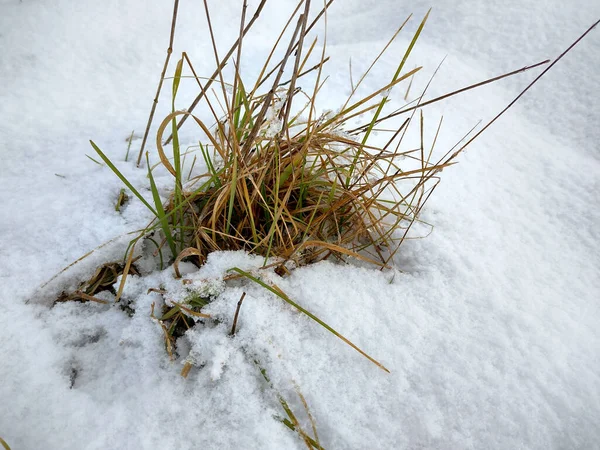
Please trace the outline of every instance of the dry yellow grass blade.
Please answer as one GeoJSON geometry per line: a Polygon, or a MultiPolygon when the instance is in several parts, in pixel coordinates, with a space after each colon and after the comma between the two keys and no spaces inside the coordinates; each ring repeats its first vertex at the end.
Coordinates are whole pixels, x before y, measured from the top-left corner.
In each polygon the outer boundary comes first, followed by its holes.
{"type": "Polygon", "coordinates": [[[91,255],[96,251],[112,243],[125,236],[129,235],[138,234],[145,230],[138,230],[122,234],[103,243],[98,246],[92,250],[86,253],[62,269],[57,273],[41,285],[40,284],[40,289],[45,287],[54,280],[72,267],[85,259],[91,255]]]}
{"type": "Polygon", "coordinates": [[[182,367],[181,375],[183,378],[187,378],[193,366],[192,362],[186,361],[183,368],[182,367]]]}
{"type": "Polygon", "coordinates": [[[365,261],[379,267],[386,265],[383,262],[377,261],[360,254],[348,249],[341,246],[330,243],[319,241],[306,241],[294,249],[294,253],[300,252],[304,249],[312,247],[317,247],[326,248],[331,251],[336,252],[365,261]]]}
{"type": "Polygon", "coordinates": [[[170,303],[172,303],[187,313],[193,316],[201,318],[211,318],[211,316],[210,315],[194,311],[192,309],[188,308],[181,304],[177,302],[171,300],[170,303]]]}
{"type": "Polygon", "coordinates": [[[319,450],[323,450],[320,443],[316,427],[316,422],[308,406],[308,404],[298,385],[295,382],[295,388],[298,395],[301,401],[309,419],[313,432],[314,438],[313,440],[316,444],[316,448],[319,450]]]}
{"type": "Polygon", "coordinates": [[[160,320],[156,317],[154,313],[155,303],[151,303],[151,310],[150,317],[160,325],[162,330],[165,337],[165,343],[167,352],[171,361],[175,360],[174,356],[172,339],[167,328],[162,320],[160,320]]]}
{"type": "Polygon", "coordinates": [[[329,325],[307,310],[295,302],[280,288],[275,284],[267,283],[251,274],[236,267],[229,270],[237,273],[261,286],[279,297],[287,303],[320,325],[328,331],[340,339],[359,353],[384,371],[390,373],[388,369],[379,362],[366,353],[329,325]]]}
{"type": "Polygon", "coordinates": [[[75,291],[74,295],[75,294],[83,299],[94,302],[104,304],[108,304],[109,302],[105,300],[99,299],[93,296],[87,294],[81,291],[75,291]]]}
{"type": "Polygon", "coordinates": [[[135,241],[131,246],[126,262],[125,266],[116,296],[115,302],[119,302],[125,286],[126,279],[129,273],[133,259],[135,248],[137,241],[135,241]]]}
{"type": "Polygon", "coordinates": [[[179,269],[179,265],[183,258],[191,256],[198,256],[203,264],[205,260],[205,255],[201,251],[196,248],[192,247],[188,247],[180,252],[173,264],[173,266],[176,278],[182,278],[179,269]]]}

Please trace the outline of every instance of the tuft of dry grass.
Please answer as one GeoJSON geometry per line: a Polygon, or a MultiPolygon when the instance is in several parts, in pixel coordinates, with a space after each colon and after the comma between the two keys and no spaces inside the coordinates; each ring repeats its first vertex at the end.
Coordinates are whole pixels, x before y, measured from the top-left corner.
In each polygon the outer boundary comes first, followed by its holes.
{"type": "MultiPolygon", "coordinates": [[[[216,68],[210,79],[199,77],[186,52],[178,60],[172,82],[172,111],[158,127],[156,145],[161,164],[173,177],[173,191],[164,205],[155,185],[147,151],[146,157],[153,202],[147,201],[92,141],[92,145],[103,161],[154,214],[155,220],[131,243],[130,256],[139,239],[159,230],[163,240],[157,244],[161,259],[167,248],[171,261],[191,251],[201,265],[209,252],[220,250],[243,250],[279,261],[278,273],[286,273],[288,266],[300,266],[327,258],[363,260],[382,268],[387,267],[417,221],[424,205],[439,182],[438,173],[452,164],[464,147],[452,149],[440,159],[432,160],[438,129],[431,148],[425,148],[423,106],[510,75],[516,74],[548,62],[544,61],[425,102],[422,94],[415,103],[395,112],[384,112],[393,88],[404,82],[408,85],[421,68],[404,69],[429,16],[429,11],[420,23],[389,82],[357,99],[359,87],[411,18],[403,22],[352,89],[350,96],[337,112],[318,112],[318,95],[325,82],[322,70],[327,61],[325,36],[320,55],[314,55],[317,37],[307,46],[309,32],[321,20],[327,21],[327,9],[334,0],[327,1],[313,20],[309,22],[311,0],[301,0],[284,25],[256,78],[249,81],[240,71],[244,39],[264,7],[266,0],[261,1],[250,21],[246,23],[247,1],[243,2],[238,38],[223,58],[219,56],[208,4],[203,1],[216,68]],[[178,130],[188,117],[198,126],[201,137],[191,168],[184,168],[185,158],[194,151],[181,152],[178,130]],[[200,93],[187,110],[176,110],[175,105],[180,83],[186,77],[197,82],[200,93]],[[418,148],[404,149],[403,141],[409,126],[418,126],[421,138],[418,148]],[[206,173],[196,176],[190,176],[197,158],[205,162],[206,173]],[[193,113],[200,105],[211,118],[211,124],[193,113]],[[309,89],[300,86],[300,80],[310,73],[314,81],[309,89]],[[387,131],[389,140],[372,139],[376,131],[387,131]],[[398,124],[385,125],[403,113],[407,117],[398,124]],[[349,122],[368,117],[362,125],[349,127],[349,122]],[[163,139],[167,130],[171,149],[166,149],[163,139]],[[284,56],[274,63],[276,54],[284,56]]],[[[175,1],[166,66],[171,55],[178,5],[175,1]]],[[[146,132],[150,126],[166,72],[164,68],[146,132]]],[[[144,152],[145,138],[139,155],[144,152]]]]}
{"type": "MultiPolygon", "coordinates": [[[[320,112],[317,98],[324,84],[323,67],[328,60],[325,37],[320,55],[315,55],[317,37],[308,43],[309,33],[320,20],[327,21],[327,10],[334,0],[328,0],[310,23],[311,0],[300,0],[280,32],[256,79],[249,79],[240,71],[244,40],[267,2],[262,0],[250,20],[246,22],[247,2],[243,1],[237,40],[223,58],[219,56],[207,0],[203,1],[216,70],[208,79],[199,76],[185,51],[177,63],[172,81],[172,111],[158,127],[156,143],[160,163],[173,176],[173,189],[167,201],[163,202],[156,185],[148,151],[146,157],[152,200],[147,200],[131,183],[94,142],[90,142],[101,159],[154,215],[153,221],[132,240],[126,252],[125,265],[105,265],[77,291],[58,300],[100,301],[93,294],[114,284],[118,275],[123,275],[115,295],[118,302],[128,274],[134,273],[134,250],[140,239],[154,243],[162,267],[165,259],[173,263],[175,274],[180,279],[178,264],[186,257],[201,266],[210,252],[221,250],[242,250],[265,257],[265,267],[273,267],[281,277],[292,268],[330,258],[343,261],[353,257],[383,269],[389,265],[410,232],[439,181],[439,172],[455,163],[454,159],[582,39],[598,22],[589,29],[535,79],[509,105],[463,144],[459,143],[440,158],[432,158],[442,122],[438,124],[432,144],[426,146],[423,107],[449,97],[548,63],[543,61],[425,101],[426,88],[417,100],[396,111],[386,111],[392,90],[404,82],[405,99],[420,68],[404,69],[430,14],[425,14],[389,81],[371,92],[359,97],[359,87],[411,18],[405,19],[356,84],[351,74],[351,94],[338,112],[320,112]],[[180,82],[188,77],[198,84],[199,95],[185,111],[175,108],[180,82]],[[181,150],[178,129],[191,117],[201,137],[196,150],[181,150]],[[420,137],[418,145],[406,149],[405,137],[410,126],[416,126],[420,137]],[[204,161],[206,173],[192,175],[197,160],[204,161]],[[313,85],[307,89],[300,84],[310,76],[313,85]],[[189,154],[195,154],[190,168],[184,164],[189,154]],[[376,132],[386,133],[386,139],[373,139],[376,132]],[[197,106],[204,108],[201,116],[192,113],[197,106]],[[355,120],[367,117],[358,127],[355,120]]],[[[181,303],[167,301],[159,316],[152,305],[151,317],[161,326],[165,337],[165,347],[172,360],[177,356],[176,340],[197,322],[193,318],[211,319],[200,311],[210,299],[192,296],[181,303]]],[[[346,343],[383,370],[390,372],[340,333],[295,302],[275,285],[234,267],[226,279],[243,277],[270,291],[346,343]]],[[[297,392],[309,419],[314,439],[302,427],[281,394],[278,398],[287,416],[279,420],[300,436],[309,448],[321,449],[315,422],[301,393],[297,392]]],[[[179,2],[175,0],[169,48],[137,161],[139,167],[172,51],[179,2]]],[[[188,377],[194,363],[186,361],[181,376],[188,377]]],[[[114,208],[118,210],[127,198],[123,190],[114,208]]],[[[233,335],[243,296],[238,303],[231,335],[233,335]]],[[[267,372],[255,361],[268,384],[267,372]]]]}
{"type": "MultiPolygon", "coordinates": [[[[389,81],[370,92],[358,95],[363,82],[412,17],[402,23],[357,82],[352,79],[352,92],[337,112],[320,112],[317,98],[326,80],[322,70],[327,60],[325,34],[319,55],[315,53],[318,37],[308,43],[309,32],[321,20],[327,21],[327,9],[334,1],[329,0],[309,23],[311,0],[300,0],[281,30],[257,77],[250,80],[240,72],[244,39],[267,2],[262,0],[250,21],[246,23],[247,1],[243,2],[237,40],[222,59],[219,55],[207,0],[203,2],[216,69],[209,79],[199,76],[185,51],[178,60],[172,80],[172,111],[159,125],[155,141],[160,163],[173,177],[173,190],[165,203],[157,189],[148,151],[146,157],[152,200],[148,202],[94,142],[90,142],[102,160],[155,216],[154,220],[130,243],[116,299],[120,299],[138,241],[151,240],[162,263],[165,259],[174,263],[175,276],[179,277],[178,264],[184,258],[192,258],[197,265],[202,265],[211,251],[242,250],[265,257],[265,268],[275,265],[277,274],[284,275],[292,268],[330,258],[338,260],[358,259],[382,268],[389,267],[438,183],[438,173],[454,163],[454,159],[474,138],[461,147],[450,149],[442,158],[432,159],[441,123],[430,146],[425,144],[423,106],[540,65],[546,61],[478,83],[428,101],[423,101],[428,85],[416,101],[393,113],[386,110],[393,89],[405,82],[407,91],[420,68],[404,69],[430,14],[426,12],[389,81]],[[197,125],[201,138],[195,150],[181,150],[178,130],[189,117],[197,125]],[[179,111],[175,105],[181,81],[189,78],[198,85],[199,94],[189,108],[179,111]],[[418,146],[406,149],[405,136],[410,125],[416,125],[420,138],[418,146]],[[192,177],[197,159],[205,162],[206,172],[192,177]],[[184,167],[187,156],[195,152],[191,168],[184,167]],[[192,111],[202,106],[204,121],[192,111]],[[386,139],[373,139],[376,132],[384,132],[386,139]],[[392,122],[401,114],[407,117],[398,123],[392,122]],[[357,127],[355,121],[365,117],[365,121],[357,127]]],[[[382,369],[386,368],[312,313],[301,307],[279,288],[235,267],[230,277],[244,277],[264,287],[331,332],[382,369]]],[[[158,321],[164,329],[167,349],[171,348],[178,331],[192,324],[186,317],[191,313],[174,304],[158,321]]],[[[169,49],[146,131],[150,128],[171,53],[178,6],[175,0],[169,49]]],[[[200,314],[201,306],[191,311],[200,314]]],[[[144,152],[145,137],[139,155],[144,152]]]]}
{"type": "MultiPolygon", "coordinates": [[[[350,98],[337,113],[317,113],[317,95],[322,86],[322,68],[326,61],[325,46],[317,63],[306,69],[316,44],[315,39],[304,54],[304,37],[316,22],[308,23],[310,1],[302,1],[289,19],[252,88],[248,89],[239,71],[246,9],[244,5],[232,80],[225,81],[225,60],[219,59],[207,2],[205,6],[217,71],[204,86],[186,54],[178,61],[173,82],[173,111],[159,126],[156,143],[161,163],[174,177],[174,190],[167,204],[162,205],[149,170],[154,199],[153,207],[130,185],[94,143],[94,147],[103,160],[156,215],[154,226],[161,228],[164,240],[161,246],[168,246],[174,259],[185,249],[194,248],[201,261],[213,250],[239,250],[280,259],[282,268],[286,262],[302,265],[330,257],[342,260],[352,256],[384,268],[388,265],[434,187],[426,185],[446,164],[431,164],[422,144],[420,149],[399,150],[408,122],[404,122],[384,147],[372,144],[369,138],[393,88],[419,71],[419,67],[403,73],[403,69],[427,19],[426,14],[390,82],[360,99],[350,98]],[[185,182],[177,128],[188,115],[194,120],[205,140],[198,144],[207,169],[206,173],[185,182]],[[202,93],[201,102],[212,115],[215,125],[210,126],[189,111],[175,110],[175,100],[184,67],[192,73],[202,93]],[[374,112],[364,127],[352,132],[345,131],[348,120],[374,112]],[[312,93],[297,87],[299,78],[311,72],[317,73],[312,93]],[[287,33],[292,34],[281,61],[271,69],[271,60],[287,33]],[[395,161],[405,157],[418,161],[415,167],[404,171],[395,161]],[[172,155],[168,155],[162,143],[164,131],[171,131],[172,155]],[[221,86],[207,95],[208,84],[215,81],[221,86]],[[289,73],[289,81],[282,82],[284,73],[289,73]]],[[[406,20],[386,45],[385,50],[405,25],[406,20]]],[[[364,79],[364,75],[353,88],[353,95],[364,79]]],[[[318,17],[326,17],[324,9],[318,17]]],[[[383,50],[370,67],[382,56],[383,50]]]]}

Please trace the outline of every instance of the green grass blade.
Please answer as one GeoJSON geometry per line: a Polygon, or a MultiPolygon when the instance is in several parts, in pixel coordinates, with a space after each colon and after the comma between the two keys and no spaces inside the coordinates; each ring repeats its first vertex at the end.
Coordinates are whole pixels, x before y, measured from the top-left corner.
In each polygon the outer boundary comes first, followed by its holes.
{"type": "MultiPolygon", "coordinates": [[[[361,145],[355,156],[353,163],[350,168],[349,174],[346,180],[346,186],[349,186],[351,179],[353,173],[360,155],[363,150],[363,146],[366,144],[386,102],[388,101],[388,95],[385,95],[381,101],[376,111],[362,140],[361,145]]],[[[391,83],[394,83],[398,78],[423,29],[431,11],[431,7],[422,20],[405,53],[395,73],[391,83]]]]}
{"type": "Polygon", "coordinates": [[[172,93],[173,109],[174,107],[174,103],[177,93],[179,85],[181,80],[181,76],[183,64],[183,58],[181,58],[178,62],[176,68],[174,77],[173,82],[172,93]]]}
{"type": "Polygon", "coordinates": [[[86,154],[85,155],[85,156],[95,163],[101,166],[104,165],[98,161],[90,156],[86,154]]]}
{"type": "Polygon", "coordinates": [[[202,155],[204,160],[206,164],[211,177],[210,181],[214,182],[216,187],[220,188],[222,185],[221,181],[218,175],[219,172],[216,171],[208,152],[208,148],[199,143],[202,155]]]}
{"type": "Polygon", "coordinates": [[[156,319],[163,321],[167,320],[171,318],[180,311],[180,308],[177,306],[173,306],[166,314],[161,317],[156,319]]]}
{"type": "Polygon", "coordinates": [[[146,158],[148,169],[148,176],[150,181],[151,189],[153,197],[157,210],[156,215],[160,223],[166,239],[173,256],[177,256],[177,251],[166,214],[152,174],[150,167],[148,153],[146,153],[146,158]]]}
{"type": "MultiPolygon", "coordinates": [[[[243,86],[240,82],[239,76],[237,73],[236,76],[238,79],[239,86],[237,90],[235,100],[234,119],[233,124],[234,122],[234,127],[237,131],[239,129],[240,125],[241,106],[245,103],[244,98],[246,95],[243,86]]],[[[239,140],[239,135],[238,138],[239,140]]]]}
{"type": "MultiPolygon", "coordinates": [[[[174,198],[175,206],[181,205],[183,202],[183,197],[182,190],[183,182],[180,144],[178,136],[178,129],[176,117],[173,115],[172,124],[172,137],[173,159],[176,180],[174,198]]],[[[181,78],[183,63],[183,56],[177,64],[174,76],[172,90],[172,112],[175,112],[175,105],[176,97],[181,78]]],[[[183,209],[181,212],[173,216],[173,226],[176,228],[183,225],[184,217],[183,209]]],[[[185,248],[184,240],[184,236],[181,231],[179,234],[179,241],[180,249],[185,248]]]]}
{"type": "Polygon", "coordinates": [[[226,227],[226,234],[229,234],[229,229],[230,231],[233,210],[237,185],[238,180],[237,179],[238,174],[237,171],[238,167],[237,166],[237,156],[233,153],[233,166],[232,168],[233,172],[231,181],[229,202],[228,209],[228,213],[226,227]]]}
{"type": "Polygon", "coordinates": [[[90,143],[94,149],[102,159],[115,174],[131,191],[154,215],[158,217],[157,212],[133,186],[127,179],[116,167],[110,160],[99,148],[94,142],[90,140],[90,143]]]}
{"type": "Polygon", "coordinates": [[[279,394],[279,401],[289,418],[290,419],[282,418],[281,421],[284,425],[293,431],[299,434],[303,440],[307,440],[310,445],[316,449],[321,450],[326,450],[312,438],[305,433],[300,433],[300,430],[297,430],[295,424],[299,423],[298,419],[295,416],[285,399],[279,394]]]}
{"type": "Polygon", "coordinates": [[[159,255],[160,261],[160,270],[163,270],[164,268],[164,264],[161,246],[152,238],[150,237],[145,238],[147,239],[151,242],[156,246],[158,255],[159,255]]]}
{"type": "Polygon", "coordinates": [[[338,332],[316,316],[293,301],[282,291],[276,286],[271,286],[260,279],[241,269],[234,267],[228,271],[233,271],[241,275],[258,284],[279,297],[286,302],[301,312],[349,345],[383,370],[389,373],[390,371],[377,361],[371,357],[338,332]]]}
{"type": "Polygon", "coordinates": [[[423,29],[431,11],[431,7],[424,17],[419,26],[409,45],[399,66],[395,74],[393,79],[395,80],[397,79],[414,47],[423,29]]]}
{"type": "MultiPolygon", "coordinates": [[[[282,417],[276,416],[275,418],[281,422],[292,431],[297,432],[294,422],[299,423],[292,411],[287,402],[281,394],[277,393],[278,400],[286,413],[290,419],[282,417]]],[[[258,368],[261,374],[271,389],[275,391],[270,379],[267,374],[266,369],[264,369],[256,359],[254,362],[258,368]]],[[[312,446],[319,450],[325,450],[324,448],[308,435],[303,436],[309,440],[312,446]]]]}

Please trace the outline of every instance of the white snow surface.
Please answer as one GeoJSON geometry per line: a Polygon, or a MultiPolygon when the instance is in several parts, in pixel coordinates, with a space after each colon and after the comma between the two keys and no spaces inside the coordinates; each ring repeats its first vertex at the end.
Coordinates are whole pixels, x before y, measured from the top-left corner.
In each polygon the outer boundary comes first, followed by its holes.
{"type": "MultiPolygon", "coordinates": [[[[305,448],[304,442],[275,418],[285,416],[277,395],[283,395],[307,432],[313,433],[298,391],[306,398],[323,449],[566,449],[600,449],[600,186],[599,29],[595,31],[459,158],[459,164],[443,171],[441,184],[426,207],[423,219],[436,226],[428,238],[408,241],[394,262],[398,270],[382,271],[360,265],[325,262],[295,270],[286,279],[258,269],[263,260],[240,252],[212,254],[199,272],[186,265],[186,277],[216,297],[204,310],[221,323],[194,328],[180,343],[196,364],[186,380],[179,375],[184,357],[172,363],[166,353],[161,328],[150,317],[151,304],[162,300],[148,288],[165,285],[175,297],[184,293],[171,268],[128,280],[123,298],[136,307],[132,318],[115,305],[67,303],[50,308],[53,297],[89,276],[100,263],[122,258],[130,231],[143,227],[151,217],[138,200],[133,200],[118,214],[113,205],[122,183],[106,168],[90,162],[92,138],[149,199],[146,172],[133,164],[141,140],[134,141],[130,162],[123,162],[129,133],[142,134],[167,48],[172,7],[171,2],[0,0],[0,339],[0,436],[14,449],[78,449],[305,448]],[[385,373],[334,336],[256,284],[221,282],[231,267],[253,271],[270,280],[391,370],[385,373]],[[59,276],[43,290],[38,287],[80,256],[116,236],[120,237],[59,276]],[[235,338],[227,336],[241,292],[246,291],[235,338]],[[271,383],[266,383],[254,359],[265,369],[271,383]]],[[[434,0],[431,18],[407,64],[425,66],[412,91],[418,92],[444,56],[448,56],[427,94],[428,98],[558,54],[600,16],[599,2],[434,0]]],[[[409,13],[415,12],[411,25],[364,86],[367,92],[389,79],[429,1],[337,0],[328,15],[328,83],[319,97],[322,109],[339,109],[349,90],[348,60],[351,56],[355,79],[409,13]]],[[[441,114],[445,121],[436,147],[447,150],[480,119],[491,119],[536,74],[528,73],[426,108],[429,143],[441,114]]],[[[174,56],[185,49],[203,76],[212,74],[214,61],[200,2],[181,1],[174,56]]],[[[294,1],[270,1],[244,48],[243,70],[254,74],[294,1]]],[[[237,35],[241,1],[209,1],[222,54],[237,35]]],[[[186,107],[195,93],[193,82],[183,83],[178,107],[186,107]]],[[[170,109],[167,84],[154,124],[170,109]]],[[[181,140],[194,143],[197,129],[186,127],[181,140]]],[[[166,196],[169,174],[159,172],[158,183],[166,196]]],[[[151,133],[151,160],[157,160],[151,133]]],[[[391,97],[404,95],[400,85],[391,97]]],[[[259,2],[250,1],[249,15],[259,2]]]]}

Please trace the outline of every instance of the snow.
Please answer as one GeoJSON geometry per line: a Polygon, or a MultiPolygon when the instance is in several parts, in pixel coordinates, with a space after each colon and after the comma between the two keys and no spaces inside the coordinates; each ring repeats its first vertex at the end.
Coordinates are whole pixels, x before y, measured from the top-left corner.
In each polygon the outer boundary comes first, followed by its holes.
{"type": "MultiPolygon", "coordinates": [[[[0,217],[0,435],[13,449],[178,448],[304,448],[302,440],[273,417],[285,416],[277,395],[283,395],[307,432],[312,429],[298,392],[305,397],[324,448],[536,448],[600,448],[600,238],[598,128],[600,122],[598,30],[579,46],[447,170],[424,212],[424,219],[436,227],[428,238],[408,241],[396,259],[396,272],[325,262],[295,270],[286,279],[259,268],[264,260],[240,252],[211,254],[204,268],[184,271],[196,289],[208,289],[215,299],[203,310],[217,320],[186,334],[180,346],[196,364],[187,378],[180,377],[184,357],[172,363],[165,351],[162,330],[150,316],[151,304],[160,304],[161,296],[147,290],[164,285],[178,302],[187,292],[170,268],[128,280],[123,296],[138,312],[131,317],[114,305],[67,303],[48,308],[58,293],[90,275],[99,264],[122,258],[129,232],[146,225],[150,213],[135,199],[118,214],[113,205],[122,184],[109,170],[90,161],[92,138],[148,198],[146,172],[133,166],[140,140],[135,140],[129,162],[123,161],[131,131],[142,134],[167,47],[172,4],[151,2],[2,0],[0,4],[0,155],[0,217]],[[222,283],[232,266],[250,271],[273,283],[392,371],[385,373],[333,335],[261,287],[244,281],[222,283]],[[40,285],[88,251],[115,239],[40,289],[40,285]],[[246,291],[235,338],[228,337],[238,300],[246,291]],[[267,371],[268,384],[254,361],[267,371]]],[[[408,66],[424,65],[410,92],[418,92],[444,56],[448,56],[428,92],[428,98],[558,54],[600,16],[600,4],[590,1],[560,2],[508,1],[504,3],[438,0],[408,66]]],[[[364,87],[367,92],[387,82],[429,2],[337,1],[328,16],[328,83],[320,97],[322,109],[337,110],[349,91],[348,60],[352,56],[354,80],[409,12],[416,13],[410,27],[364,87]]],[[[529,73],[435,105],[425,111],[429,142],[441,115],[445,118],[437,148],[448,149],[480,119],[491,119],[535,75],[529,73]]],[[[187,51],[197,70],[208,76],[213,69],[212,49],[206,36],[201,3],[182,1],[174,52],[187,51]]],[[[244,50],[244,70],[254,73],[273,36],[273,28],[295,2],[270,2],[244,50]]],[[[210,2],[222,52],[237,33],[239,1],[210,2]]],[[[195,85],[182,83],[179,107],[188,107],[195,85]]],[[[156,179],[164,195],[171,180],[164,170],[156,179]]],[[[190,125],[181,138],[193,144],[198,132],[190,125]]],[[[171,107],[164,97],[155,117],[162,119],[171,107]]],[[[400,84],[391,97],[404,94],[400,84]]]]}

